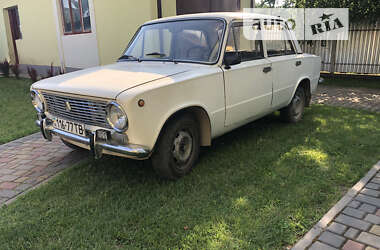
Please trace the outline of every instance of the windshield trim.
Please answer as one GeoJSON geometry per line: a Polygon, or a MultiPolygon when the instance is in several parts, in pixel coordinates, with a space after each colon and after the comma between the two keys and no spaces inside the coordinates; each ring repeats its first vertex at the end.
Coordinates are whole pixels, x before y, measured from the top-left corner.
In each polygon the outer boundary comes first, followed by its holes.
{"type": "MultiPolygon", "coordinates": [[[[227,31],[227,22],[224,18],[214,17],[201,17],[197,18],[196,17],[192,18],[180,18],[172,20],[168,20],[158,21],[152,23],[148,23],[141,25],[132,38],[129,42],[128,45],[122,54],[123,56],[130,47],[132,43],[142,28],[146,26],[164,23],[168,23],[181,21],[208,20],[215,20],[222,21],[223,23],[223,32],[220,45],[219,44],[218,56],[216,60],[212,62],[199,61],[191,60],[180,60],[174,59],[176,60],[168,59],[142,59],[141,62],[146,61],[170,62],[181,63],[179,62],[186,63],[191,63],[207,65],[214,65],[218,63],[222,55],[223,45],[227,31]]],[[[135,61],[137,60],[124,59],[120,59],[116,61],[118,62],[135,61]]]]}

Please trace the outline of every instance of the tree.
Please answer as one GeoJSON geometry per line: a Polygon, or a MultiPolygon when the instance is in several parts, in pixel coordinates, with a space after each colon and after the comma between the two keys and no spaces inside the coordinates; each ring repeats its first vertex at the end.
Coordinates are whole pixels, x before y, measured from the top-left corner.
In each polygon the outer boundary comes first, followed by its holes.
{"type": "Polygon", "coordinates": [[[371,22],[379,20],[380,14],[380,5],[378,0],[285,0],[284,7],[307,8],[349,8],[350,22],[363,22],[361,21],[371,22]]]}

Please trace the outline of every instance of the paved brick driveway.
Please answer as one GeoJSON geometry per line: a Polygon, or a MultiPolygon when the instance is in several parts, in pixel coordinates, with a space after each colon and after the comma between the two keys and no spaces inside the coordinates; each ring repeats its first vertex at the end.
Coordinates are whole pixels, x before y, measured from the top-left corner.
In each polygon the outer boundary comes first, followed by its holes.
{"type": "Polygon", "coordinates": [[[380,249],[380,162],[368,172],[366,176],[351,189],[347,193],[294,247],[293,250],[301,250],[305,249],[312,250],[335,250],[339,249],[348,250],[369,250],[380,249]]]}
{"type": "Polygon", "coordinates": [[[80,160],[83,156],[84,152],[77,151],[73,151],[67,147],[56,138],[52,142],[48,142],[43,139],[40,133],[37,133],[0,146],[0,206],[20,194],[35,186],[56,174],[60,171],[72,165],[80,160]]]}
{"type": "Polygon", "coordinates": [[[339,106],[358,109],[363,109],[371,111],[380,112],[380,89],[351,88],[342,88],[331,86],[320,85],[317,91],[314,95],[312,101],[313,104],[322,104],[334,106],[339,106]]]}

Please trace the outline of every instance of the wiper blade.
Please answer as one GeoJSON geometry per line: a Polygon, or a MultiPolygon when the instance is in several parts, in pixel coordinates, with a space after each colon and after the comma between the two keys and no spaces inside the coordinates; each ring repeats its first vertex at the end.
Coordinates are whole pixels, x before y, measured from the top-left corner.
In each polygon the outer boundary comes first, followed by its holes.
{"type": "Polygon", "coordinates": [[[166,57],[166,54],[157,52],[152,52],[154,53],[149,53],[145,55],[147,56],[155,56],[166,57]]]}
{"type": "Polygon", "coordinates": [[[131,55],[124,55],[120,57],[119,60],[127,59],[131,59],[135,60],[139,62],[141,62],[141,59],[131,55]]]}

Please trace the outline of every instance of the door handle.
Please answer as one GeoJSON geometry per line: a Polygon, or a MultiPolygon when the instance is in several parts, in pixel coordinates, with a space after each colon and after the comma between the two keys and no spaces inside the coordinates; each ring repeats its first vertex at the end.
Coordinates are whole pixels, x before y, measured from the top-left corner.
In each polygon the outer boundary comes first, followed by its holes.
{"type": "Polygon", "coordinates": [[[264,73],[267,73],[271,71],[272,69],[272,67],[268,66],[270,67],[265,67],[263,70],[264,73]]]}
{"type": "Polygon", "coordinates": [[[302,63],[302,61],[296,61],[295,65],[298,66],[300,66],[302,63]]]}

